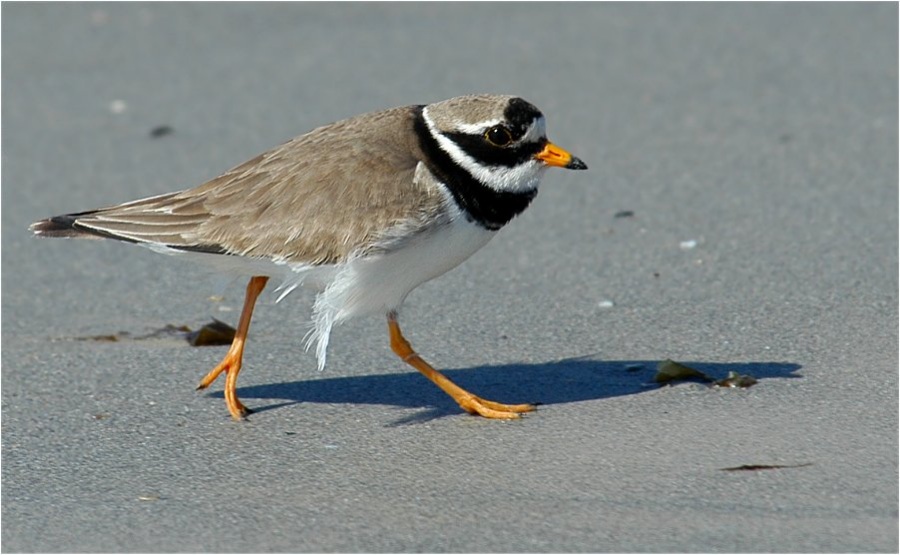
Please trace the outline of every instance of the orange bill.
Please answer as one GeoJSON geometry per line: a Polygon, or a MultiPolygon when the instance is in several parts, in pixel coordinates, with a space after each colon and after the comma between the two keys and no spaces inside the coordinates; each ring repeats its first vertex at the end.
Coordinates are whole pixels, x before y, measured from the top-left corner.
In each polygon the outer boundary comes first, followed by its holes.
{"type": "Polygon", "coordinates": [[[535,155],[536,159],[543,161],[546,165],[560,167],[568,169],[588,169],[585,163],[565,150],[548,141],[541,152],[535,155]]]}

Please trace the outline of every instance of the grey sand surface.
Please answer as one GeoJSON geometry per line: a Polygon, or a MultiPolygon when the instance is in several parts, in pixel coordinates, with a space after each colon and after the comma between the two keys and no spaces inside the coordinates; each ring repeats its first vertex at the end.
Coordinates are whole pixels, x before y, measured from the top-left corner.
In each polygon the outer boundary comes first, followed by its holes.
{"type": "Polygon", "coordinates": [[[896,552],[898,548],[897,5],[393,4],[3,4],[2,202],[2,547],[3,551],[523,551],[896,552]],[[550,172],[534,205],[463,266],[413,292],[404,308],[403,328],[420,353],[468,389],[503,402],[543,401],[538,412],[513,423],[472,418],[390,352],[383,318],[362,319],[336,330],[326,371],[302,347],[312,296],[298,293],[276,306],[270,294],[258,305],[238,392],[255,413],[247,423],[230,422],[218,387],[196,394],[195,383],[224,353],[224,348],[193,348],[174,339],[104,342],[72,339],[125,331],[138,336],[171,324],[197,326],[214,317],[235,323],[244,283],[221,286],[199,269],[129,245],[100,241],[41,241],[28,235],[33,220],[191,187],[300,132],[355,113],[476,92],[518,93],[546,112],[551,139],[587,161],[589,172],[550,172]],[[661,387],[652,383],[655,364],[666,357],[691,364],[720,379],[732,370],[757,376],[757,386],[732,391],[690,382],[661,387]],[[728,472],[730,466],[808,464],[797,468],[728,472]]]}

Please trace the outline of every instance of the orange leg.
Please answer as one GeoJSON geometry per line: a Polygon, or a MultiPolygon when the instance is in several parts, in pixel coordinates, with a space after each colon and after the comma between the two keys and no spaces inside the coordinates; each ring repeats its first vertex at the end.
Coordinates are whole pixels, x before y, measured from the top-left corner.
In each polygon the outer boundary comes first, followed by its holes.
{"type": "Polygon", "coordinates": [[[403,336],[399,327],[396,313],[388,313],[388,325],[390,334],[391,348],[403,361],[419,371],[457,402],[463,410],[471,414],[476,414],[487,418],[504,419],[520,418],[520,413],[534,411],[536,405],[529,404],[507,405],[483,399],[459,387],[443,374],[436,370],[420,357],[412,348],[410,344],[403,336]]]}
{"type": "Polygon", "coordinates": [[[265,276],[256,276],[251,278],[247,286],[243,309],[240,317],[238,327],[233,342],[222,361],[203,378],[196,389],[204,389],[213,383],[222,372],[226,372],[226,380],[224,394],[228,410],[234,419],[239,420],[251,412],[239,400],[236,393],[237,378],[241,369],[244,346],[256,300],[264,288],[269,278],[265,276]]]}

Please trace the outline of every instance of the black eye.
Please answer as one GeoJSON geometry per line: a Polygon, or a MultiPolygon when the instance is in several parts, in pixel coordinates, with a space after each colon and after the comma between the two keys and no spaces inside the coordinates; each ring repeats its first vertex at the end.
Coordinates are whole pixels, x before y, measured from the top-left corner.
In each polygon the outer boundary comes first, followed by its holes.
{"type": "Polygon", "coordinates": [[[510,131],[505,127],[501,125],[497,125],[488,130],[485,134],[485,139],[494,146],[501,147],[506,146],[512,142],[512,137],[510,131]]]}

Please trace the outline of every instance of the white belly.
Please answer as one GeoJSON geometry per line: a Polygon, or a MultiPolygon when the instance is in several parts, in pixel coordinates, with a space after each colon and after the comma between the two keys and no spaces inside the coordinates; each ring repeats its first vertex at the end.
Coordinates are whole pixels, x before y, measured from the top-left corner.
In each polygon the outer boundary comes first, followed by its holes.
{"type": "Polygon", "coordinates": [[[401,248],[385,254],[353,259],[341,267],[328,285],[316,298],[314,310],[314,328],[307,345],[317,341],[316,351],[320,369],[324,367],[328,339],[332,326],[353,317],[376,313],[385,314],[399,309],[408,294],[419,285],[443,274],[461,263],[486,244],[496,233],[468,221],[463,217],[458,217],[446,224],[425,232],[403,244],[401,248]]]}
{"type": "Polygon", "coordinates": [[[372,257],[354,259],[339,272],[335,279],[323,293],[332,308],[337,310],[336,322],[364,314],[383,313],[398,309],[410,292],[419,285],[443,274],[461,263],[486,244],[495,233],[467,221],[463,217],[433,231],[426,232],[410,241],[397,251],[372,257]]]}

